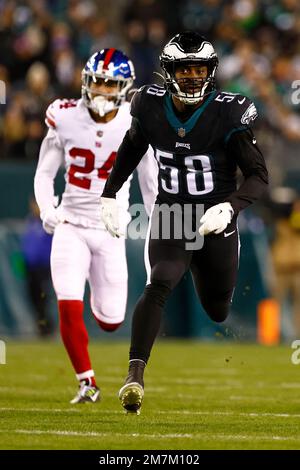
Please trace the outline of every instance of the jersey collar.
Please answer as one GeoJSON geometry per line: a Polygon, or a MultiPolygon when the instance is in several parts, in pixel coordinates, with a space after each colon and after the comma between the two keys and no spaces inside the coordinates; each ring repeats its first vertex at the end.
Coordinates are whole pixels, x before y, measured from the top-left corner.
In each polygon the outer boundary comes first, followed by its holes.
{"type": "Polygon", "coordinates": [[[167,119],[170,125],[180,137],[185,137],[187,133],[189,133],[194,127],[198,119],[207,107],[209,103],[213,100],[216,95],[217,91],[213,91],[210,95],[206,100],[203,105],[198,108],[187,121],[183,122],[177,117],[174,111],[171,97],[169,94],[165,95],[164,102],[164,106],[167,119]]]}

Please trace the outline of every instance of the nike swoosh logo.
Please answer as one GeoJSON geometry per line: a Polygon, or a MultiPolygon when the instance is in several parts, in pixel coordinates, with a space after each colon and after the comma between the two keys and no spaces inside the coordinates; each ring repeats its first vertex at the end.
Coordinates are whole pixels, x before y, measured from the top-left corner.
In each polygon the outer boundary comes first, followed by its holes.
{"type": "Polygon", "coordinates": [[[243,104],[246,98],[245,97],[241,100],[238,100],[238,102],[241,106],[243,104]]]}
{"type": "Polygon", "coordinates": [[[225,238],[233,234],[234,232],[235,234],[235,230],[233,231],[228,233],[224,232],[224,236],[225,238]]]}

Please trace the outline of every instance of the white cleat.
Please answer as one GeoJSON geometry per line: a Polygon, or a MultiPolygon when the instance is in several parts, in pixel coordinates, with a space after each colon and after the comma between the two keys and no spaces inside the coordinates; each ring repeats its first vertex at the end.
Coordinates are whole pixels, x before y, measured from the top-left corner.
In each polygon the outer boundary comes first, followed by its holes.
{"type": "Polygon", "coordinates": [[[88,403],[94,403],[100,400],[100,391],[98,387],[91,386],[83,384],[84,385],[81,385],[78,392],[74,398],[70,401],[71,404],[88,403]]]}

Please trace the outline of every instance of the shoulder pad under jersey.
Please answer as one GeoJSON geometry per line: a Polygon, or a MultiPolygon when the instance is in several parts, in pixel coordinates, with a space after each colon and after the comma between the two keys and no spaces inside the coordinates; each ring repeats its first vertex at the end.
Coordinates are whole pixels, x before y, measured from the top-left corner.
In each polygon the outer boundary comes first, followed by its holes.
{"type": "Polygon", "coordinates": [[[48,107],[46,111],[45,121],[48,127],[52,129],[57,129],[59,122],[62,118],[65,111],[65,110],[76,107],[78,102],[78,100],[74,99],[57,99],[51,103],[48,107]]]}

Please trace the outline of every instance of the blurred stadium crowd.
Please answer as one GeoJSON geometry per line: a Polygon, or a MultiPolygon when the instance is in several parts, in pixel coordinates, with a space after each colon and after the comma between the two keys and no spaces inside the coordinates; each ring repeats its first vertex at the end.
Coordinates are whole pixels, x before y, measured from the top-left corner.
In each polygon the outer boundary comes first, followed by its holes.
{"type": "MultiPolygon", "coordinates": [[[[114,47],[124,50],[134,62],[137,77],[136,86],[158,80],[152,71],[160,71],[158,57],[164,44],[178,31],[187,29],[199,31],[212,42],[219,56],[218,86],[229,91],[242,93],[253,99],[259,111],[260,121],[256,134],[265,156],[270,173],[270,188],[275,190],[273,203],[294,202],[299,198],[300,186],[299,154],[300,134],[300,0],[112,0],[0,0],[0,79],[6,85],[6,104],[0,104],[0,161],[29,162],[37,161],[40,145],[45,133],[44,114],[49,103],[56,97],[80,97],[82,67],[92,53],[105,47],[114,47]],[[286,198],[287,193],[275,191],[279,186],[290,187],[293,196],[286,198]]],[[[297,242],[299,247],[300,222],[297,216],[297,242]]],[[[265,210],[266,221],[270,220],[271,211],[265,210]]],[[[300,259],[296,269],[300,274],[300,259]]]]}
{"type": "Polygon", "coordinates": [[[292,95],[297,96],[297,90],[292,88],[292,83],[300,77],[300,3],[296,0],[163,0],[114,0],[113,4],[107,0],[50,0],[32,1],[0,0],[0,79],[6,83],[7,105],[0,107],[0,138],[2,158],[37,159],[40,142],[44,134],[44,111],[50,101],[56,96],[77,97],[80,92],[80,72],[85,61],[93,52],[104,47],[117,47],[126,51],[136,65],[137,85],[154,81],[153,70],[159,70],[158,56],[164,43],[176,32],[183,29],[194,29],[203,33],[213,42],[221,60],[218,77],[219,86],[230,91],[239,91],[254,99],[260,113],[264,149],[275,179],[273,184],[281,184],[287,170],[294,168],[297,162],[296,148],[300,138],[300,105],[292,101],[292,95]],[[289,152],[285,151],[288,142],[289,152]]]}

